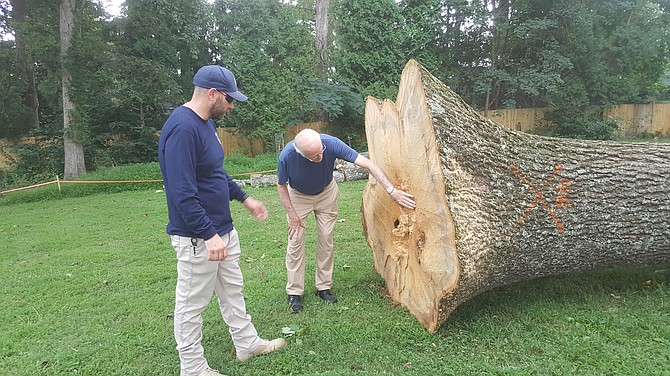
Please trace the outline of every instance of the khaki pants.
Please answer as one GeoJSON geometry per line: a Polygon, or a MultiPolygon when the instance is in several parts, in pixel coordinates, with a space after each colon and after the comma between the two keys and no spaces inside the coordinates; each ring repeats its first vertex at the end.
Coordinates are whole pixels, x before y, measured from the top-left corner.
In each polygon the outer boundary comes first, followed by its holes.
{"type": "MultiPolygon", "coordinates": [[[[338,200],[339,188],[333,179],[330,184],[321,193],[314,195],[306,195],[288,186],[289,195],[294,209],[301,221],[305,220],[311,212],[314,212],[317,226],[317,245],[315,279],[315,286],[318,291],[332,288],[332,278],[334,266],[333,243],[333,232],[338,213],[338,200]]],[[[293,240],[288,240],[286,259],[287,279],[286,291],[288,295],[303,295],[304,291],[305,265],[305,229],[301,228],[293,240]]]]}
{"type": "Polygon", "coordinates": [[[250,353],[259,346],[261,340],[246,310],[244,298],[242,293],[243,281],[242,274],[239,266],[240,248],[237,231],[233,230],[221,237],[227,244],[227,258],[222,261],[207,261],[208,253],[203,239],[172,235],[171,242],[176,253],[178,277],[177,281],[174,317],[174,334],[180,358],[182,376],[199,374],[208,367],[202,344],[202,313],[211,301],[212,294],[216,292],[220,311],[224,321],[228,326],[237,353],[250,353]],[[195,239],[195,245],[191,242],[195,239]]]}

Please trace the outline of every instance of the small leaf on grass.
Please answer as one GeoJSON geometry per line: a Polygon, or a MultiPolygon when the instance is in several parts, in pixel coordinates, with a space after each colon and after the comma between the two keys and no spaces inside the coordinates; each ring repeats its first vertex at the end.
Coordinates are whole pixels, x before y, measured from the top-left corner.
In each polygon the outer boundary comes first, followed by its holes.
{"type": "Polygon", "coordinates": [[[282,332],[285,336],[289,337],[294,335],[304,330],[299,324],[292,324],[288,325],[290,326],[284,327],[282,328],[282,332]]]}
{"type": "Polygon", "coordinates": [[[282,332],[285,336],[289,337],[294,335],[295,333],[296,332],[289,327],[284,327],[282,328],[282,332]]]}

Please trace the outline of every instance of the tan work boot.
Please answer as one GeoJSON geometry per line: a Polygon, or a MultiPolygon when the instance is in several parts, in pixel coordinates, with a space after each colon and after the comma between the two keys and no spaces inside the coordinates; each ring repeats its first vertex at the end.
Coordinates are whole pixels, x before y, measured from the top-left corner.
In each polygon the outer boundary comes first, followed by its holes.
{"type": "Polygon", "coordinates": [[[223,374],[219,373],[219,371],[215,369],[209,368],[207,368],[201,372],[198,376],[224,376],[223,374]]]}
{"type": "Polygon", "coordinates": [[[287,342],[282,338],[278,338],[271,341],[266,340],[262,339],[260,345],[253,351],[249,353],[237,353],[237,360],[242,362],[246,361],[252,357],[259,355],[268,354],[275,351],[283,348],[287,346],[287,342]]]}

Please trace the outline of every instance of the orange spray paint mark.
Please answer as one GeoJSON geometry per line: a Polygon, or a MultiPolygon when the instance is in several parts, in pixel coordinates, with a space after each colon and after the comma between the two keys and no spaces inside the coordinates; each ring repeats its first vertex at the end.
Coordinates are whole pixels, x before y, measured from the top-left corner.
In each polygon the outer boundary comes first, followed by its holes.
{"type": "Polygon", "coordinates": [[[555,206],[558,210],[564,207],[572,207],[572,203],[568,201],[565,197],[570,191],[568,188],[572,185],[572,181],[567,181],[563,182],[559,182],[559,187],[553,190],[556,194],[555,206]]]}
{"type": "MultiPolygon", "coordinates": [[[[565,227],[558,217],[545,198],[543,193],[547,192],[547,188],[555,178],[558,173],[562,170],[562,166],[559,164],[556,165],[553,171],[545,180],[539,190],[535,188],[514,164],[510,164],[510,168],[530,190],[533,194],[534,198],[522,215],[519,218],[516,224],[510,232],[510,236],[519,227],[524,223],[527,217],[539,204],[547,211],[552,219],[556,223],[558,234],[564,233],[565,227]]],[[[572,203],[567,200],[566,196],[570,191],[568,188],[572,185],[571,181],[558,182],[558,188],[552,190],[556,195],[555,206],[557,210],[565,207],[571,207],[572,203]]]]}

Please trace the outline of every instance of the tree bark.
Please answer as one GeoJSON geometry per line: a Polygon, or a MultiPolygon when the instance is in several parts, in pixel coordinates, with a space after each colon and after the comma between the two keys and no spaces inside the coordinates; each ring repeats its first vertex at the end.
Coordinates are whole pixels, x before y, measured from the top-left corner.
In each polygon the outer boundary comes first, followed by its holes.
{"type": "MultiPolygon", "coordinates": [[[[315,5],[315,40],[316,62],[316,72],[318,76],[324,83],[327,82],[328,76],[329,62],[327,50],[328,42],[328,29],[329,31],[328,16],[329,0],[316,0],[315,5]]],[[[318,109],[315,115],[317,121],[327,121],[327,116],[323,109],[318,109]]]]}
{"type": "Polygon", "coordinates": [[[60,30],[61,52],[62,92],[64,125],[64,179],[71,179],[75,178],[86,172],[83,145],[80,141],[81,133],[79,128],[82,124],[74,124],[75,105],[70,96],[71,76],[67,61],[68,52],[73,37],[75,17],[74,13],[75,7],[75,0],[62,0],[60,7],[60,30]]]}
{"type": "Polygon", "coordinates": [[[315,43],[315,47],[317,55],[316,67],[319,76],[324,82],[327,80],[328,64],[327,46],[328,44],[328,16],[329,0],[316,0],[315,7],[315,28],[316,34],[315,43]]]}
{"type": "Polygon", "coordinates": [[[367,98],[365,119],[370,158],[381,167],[395,186],[416,195],[417,210],[408,210],[397,206],[372,177],[363,194],[363,223],[368,243],[373,251],[375,268],[385,279],[391,297],[408,308],[429,332],[435,332],[458,305],[478,294],[496,287],[535,278],[590,270],[670,263],[670,145],[623,143],[546,138],[511,130],[481,116],[452,91],[412,59],[404,69],[396,102],[367,98]]]}

